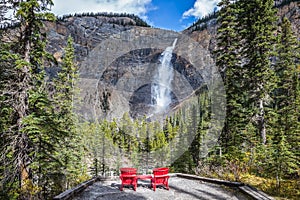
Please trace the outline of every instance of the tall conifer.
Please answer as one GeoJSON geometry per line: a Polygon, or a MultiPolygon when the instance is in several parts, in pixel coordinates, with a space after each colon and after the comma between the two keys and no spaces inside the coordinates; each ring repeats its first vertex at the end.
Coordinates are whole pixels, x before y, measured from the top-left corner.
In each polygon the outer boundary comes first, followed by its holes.
{"type": "Polygon", "coordinates": [[[300,116],[299,111],[299,106],[297,98],[299,98],[297,91],[299,91],[299,73],[297,70],[297,62],[299,59],[299,44],[296,38],[293,34],[289,20],[284,17],[278,31],[278,44],[276,49],[278,53],[276,61],[275,70],[277,81],[277,86],[274,92],[274,96],[273,96],[275,105],[276,119],[274,124],[273,151],[273,161],[271,170],[276,177],[278,190],[280,188],[280,184],[284,175],[291,174],[298,168],[296,157],[299,156],[299,120],[300,116]]]}
{"type": "Polygon", "coordinates": [[[57,129],[60,134],[59,145],[56,155],[57,159],[62,163],[56,168],[51,170],[57,170],[57,173],[61,173],[62,175],[66,177],[67,187],[71,186],[72,184],[76,184],[76,181],[73,181],[85,170],[81,163],[82,159],[80,143],[82,146],[83,144],[80,140],[78,133],[79,132],[77,128],[78,118],[75,112],[75,103],[78,103],[76,96],[79,93],[76,87],[78,79],[78,69],[75,63],[75,57],[72,37],[68,36],[67,44],[64,50],[65,52],[63,57],[62,62],[61,68],[56,77],[52,79],[54,89],[54,93],[52,97],[55,108],[55,112],[56,122],[58,125],[57,129]]]}
{"type": "Polygon", "coordinates": [[[268,108],[271,102],[270,95],[274,88],[274,74],[272,67],[271,57],[274,56],[274,52],[276,21],[276,17],[274,7],[274,0],[241,0],[237,2],[239,6],[239,25],[241,28],[239,32],[241,36],[242,50],[241,55],[243,69],[247,72],[244,74],[247,94],[249,98],[248,102],[244,106],[250,113],[251,121],[256,126],[258,134],[260,135],[262,144],[266,144],[267,140],[268,112],[268,108]]]}
{"type": "Polygon", "coordinates": [[[227,0],[222,0],[219,5],[221,8],[218,17],[219,26],[218,29],[217,38],[216,63],[223,78],[226,91],[226,115],[225,124],[220,138],[220,142],[223,148],[225,155],[236,156],[240,153],[239,148],[244,139],[242,135],[242,131],[247,123],[247,113],[244,108],[247,93],[245,91],[246,84],[244,78],[245,69],[241,65],[241,57],[240,53],[241,47],[241,37],[239,33],[238,11],[237,3],[227,0]]]}
{"type": "MultiPolygon", "coordinates": [[[[3,137],[9,140],[2,148],[3,155],[2,160],[7,168],[11,170],[3,175],[4,185],[11,186],[18,182],[23,198],[28,198],[40,190],[34,186],[41,179],[38,176],[38,181],[33,181],[33,177],[37,175],[35,162],[40,158],[38,152],[40,146],[41,138],[44,138],[48,128],[53,129],[50,125],[43,127],[47,120],[52,121],[51,111],[51,107],[45,105],[49,102],[45,89],[46,89],[45,74],[43,64],[46,58],[45,45],[45,37],[41,34],[42,20],[47,19],[54,19],[53,15],[47,11],[53,4],[51,0],[36,1],[38,0],[16,1],[7,0],[6,4],[15,12],[15,19],[19,22],[19,26],[14,30],[16,38],[10,42],[9,49],[1,52],[1,58],[5,62],[10,62],[7,68],[8,75],[3,81],[2,94],[5,94],[4,103],[11,108],[9,115],[10,122],[6,124],[7,129],[3,133],[3,137]],[[33,185],[33,187],[28,186],[33,185]]],[[[51,147],[47,145],[43,148],[51,151],[51,147]]],[[[12,187],[8,187],[7,190],[11,191],[12,187]]]]}

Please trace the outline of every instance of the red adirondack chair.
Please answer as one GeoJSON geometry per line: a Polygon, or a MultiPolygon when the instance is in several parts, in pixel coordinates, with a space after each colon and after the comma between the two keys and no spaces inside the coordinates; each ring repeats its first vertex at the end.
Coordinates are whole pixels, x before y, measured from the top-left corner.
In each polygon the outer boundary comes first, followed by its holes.
{"type": "Polygon", "coordinates": [[[159,185],[163,185],[168,191],[169,189],[168,181],[169,177],[168,172],[169,172],[169,168],[157,168],[153,169],[153,171],[152,186],[154,191],[156,190],[156,186],[159,185]]]}
{"type": "Polygon", "coordinates": [[[120,173],[120,178],[122,182],[121,185],[120,190],[123,191],[124,184],[125,185],[129,185],[133,186],[134,191],[136,191],[137,184],[137,180],[136,176],[137,170],[136,168],[120,168],[121,174],[120,173]]]}

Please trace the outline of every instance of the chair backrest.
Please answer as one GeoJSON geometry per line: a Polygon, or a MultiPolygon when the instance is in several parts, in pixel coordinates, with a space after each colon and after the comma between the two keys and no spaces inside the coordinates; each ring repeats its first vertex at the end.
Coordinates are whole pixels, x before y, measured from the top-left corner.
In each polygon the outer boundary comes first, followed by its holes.
{"type": "Polygon", "coordinates": [[[137,171],[137,169],[135,168],[120,168],[121,174],[122,175],[136,175],[137,171]]]}
{"type": "Polygon", "coordinates": [[[163,167],[165,168],[157,168],[153,169],[153,172],[154,176],[163,175],[167,175],[169,171],[169,168],[163,167]]]}

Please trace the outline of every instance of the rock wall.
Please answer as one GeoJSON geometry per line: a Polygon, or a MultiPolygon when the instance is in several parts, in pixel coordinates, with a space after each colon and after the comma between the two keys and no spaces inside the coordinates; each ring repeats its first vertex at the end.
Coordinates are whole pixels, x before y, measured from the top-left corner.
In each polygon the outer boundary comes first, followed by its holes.
{"type": "MultiPolygon", "coordinates": [[[[78,104],[78,110],[84,118],[91,120],[104,117],[111,118],[120,118],[126,111],[133,117],[141,117],[145,115],[152,115],[153,107],[151,104],[151,85],[158,84],[154,77],[159,64],[160,64],[159,58],[166,47],[171,46],[176,37],[178,41],[172,55],[172,63],[174,71],[174,77],[171,88],[172,98],[172,104],[170,109],[191,96],[195,91],[201,87],[209,87],[213,77],[217,72],[209,52],[190,37],[181,33],[159,29],[135,26],[133,25],[121,25],[114,20],[103,17],[94,17],[70,17],[57,23],[45,22],[45,31],[49,39],[47,50],[51,52],[59,63],[64,53],[63,49],[66,44],[67,38],[70,34],[74,39],[75,47],[76,61],[79,67],[79,74],[80,78],[79,83],[81,103],[78,104]],[[107,105],[109,109],[105,115],[102,104],[105,99],[103,95],[108,95],[107,105]]],[[[49,73],[53,72],[57,67],[53,66],[49,73]]]]}
{"type": "MultiPolygon", "coordinates": [[[[62,49],[66,46],[67,36],[73,36],[76,58],[80,77],[79,84],[81,101],[78,105],[78,111],[84,118],[91,120],[98,118],[119,118],[126,112],[135,117],[152,115],[153,106],[151,104],[151,85],[158,84],[154,79],[160,56],[166,47],[171,46],[176,37],[178,40],[172,58],[174,73],[174,78],[171,89],[172,101],[171,109],[187,99],[202,87],[213,88],[212,82],[217,82],[221,79],[215,67],[210,53],[215,49],[217,24],[216,19],[212,19],[207,22],[207,27],[200,31],[185,30],[180,33],[166,30],[137,26],[133,19],[126,17],[88,16],[74,17],[74,16],[55,23],[45,22],[45,31],[49,39],[47,50],[52,53],[59,64],[64,53],[62,49]],[[102,103],[105,99],[104,95],[108,96],[107,102],[109,110],[104,115],[102,103]]],[[[293,28],[299,39],[299,17],[300,13],[299,2],[294,1],[278,9],[278,16],[287,16],[292,23],[293,28]]],[[[53,65],[48,71],[53,74],[60,68],[53,65]]]]}

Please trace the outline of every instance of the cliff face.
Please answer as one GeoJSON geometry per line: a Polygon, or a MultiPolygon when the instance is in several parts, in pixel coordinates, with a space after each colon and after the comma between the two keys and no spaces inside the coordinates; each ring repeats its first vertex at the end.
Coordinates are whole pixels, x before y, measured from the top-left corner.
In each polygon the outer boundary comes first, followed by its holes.
{"type": "MultiPolygon", "coordinates": [[[[217,20],[216,16],[212,16],[208,21],[205,21],[201,23],[196,24],[183,31],[183,33],[188,35],[195,40],[200,43],[203,47],[211,52],[215,49],[216,43],[217,24],[217,20]]],[[[300,38],[300,28],[299,30],[300,24],[300,2],[296,0],[288,3],[283,3],[288,1],[281,0],[277,0],[274,5],[278,6],[277,11],[277,15],[280,20],[283,16],[284,16],[288,18],[290,21],[292,25],[293,32],[295,33],[298,38],[300,38]]]]}
{"type": "MultiPolygon", "coordinates": [[[[81,103],[78,104],[78,111],[87,119],[91,120],[97,117],[120,118],[126,111],[133,117],[152,116],[154,108],[152,104],[151,89],[154,85],[161,85],[156,78],[162,52],[177,39],[177,43],[173,52],[171,61],[174,71],[174,77],[171,86],[163,86],[168,88],[171,92],[172,102],[169,109],[171,109],[189,97],[200,88],[209,85],[214,72],[216,73],[213,61],[210,56],[210,53],[192,39],[184,34],[165,30],[137,26],[128,18],[111,18],[100,16],[86,16],[84,17],[70,17],[55,23],[49,22],[45,22],[45,31],[47,34],[49,42],[47,48],[54,56],[59,63],[64,53],[63,49],[68,36],[71,35],[74,39],[75,47],[76,61],[79,67],[79,74],[80,78],[79,83],[81,103]],[[107,104],[105,113],[103,102],[107,104]],[[118,20],[122,20],[121,24],[118,20]]],[[[50,74],[55,72],[58,68],[54,66],[48,70],[50,74]]]]}
{"type": "MultiPolygon", "coordinates": [[[[51,52],[59,63],[64,53],[63,49],[66,45],[67,38],[70,34],[74,38],[76,58],[80,77],[79,84],[81,101],[78,105],[78,111],[84,118],[91,120],[104,117],[109,118],[119,118],[127,111],[131,117],[152,116],[154,108],[152,104],[151,87],[161,84],[155,79],[162,52],[177,38],[177,42],[171,60],[174,71],[174,77],[171,86],[166,86],[171,92],[172,102],[169,109],[175,108],[195,93],[199,88],[204,87],[210,89],[211,83],[220,78],[210,54],[215,49],[217,24],[216,18],[210,19],[201,30],[194,30],[198,27],[191,27],[181,33],[141,26],[135,19],[124,16],[115,17],[109,16],[83,16],[77,17],[71,16],[54,23],[45,21],[45,31],[49,40],[47,50],[51,52]]],[[[287,16],[292,23],[293,28],[299,39],[300,13],[299,2],[292,2],[278,9],[278,16],[287,16]]],[[[53,66],[47,71],[54,74],[60,67],[53,66]]],[[[164,115],[160,113],[156,115],[164,115]]]]}

